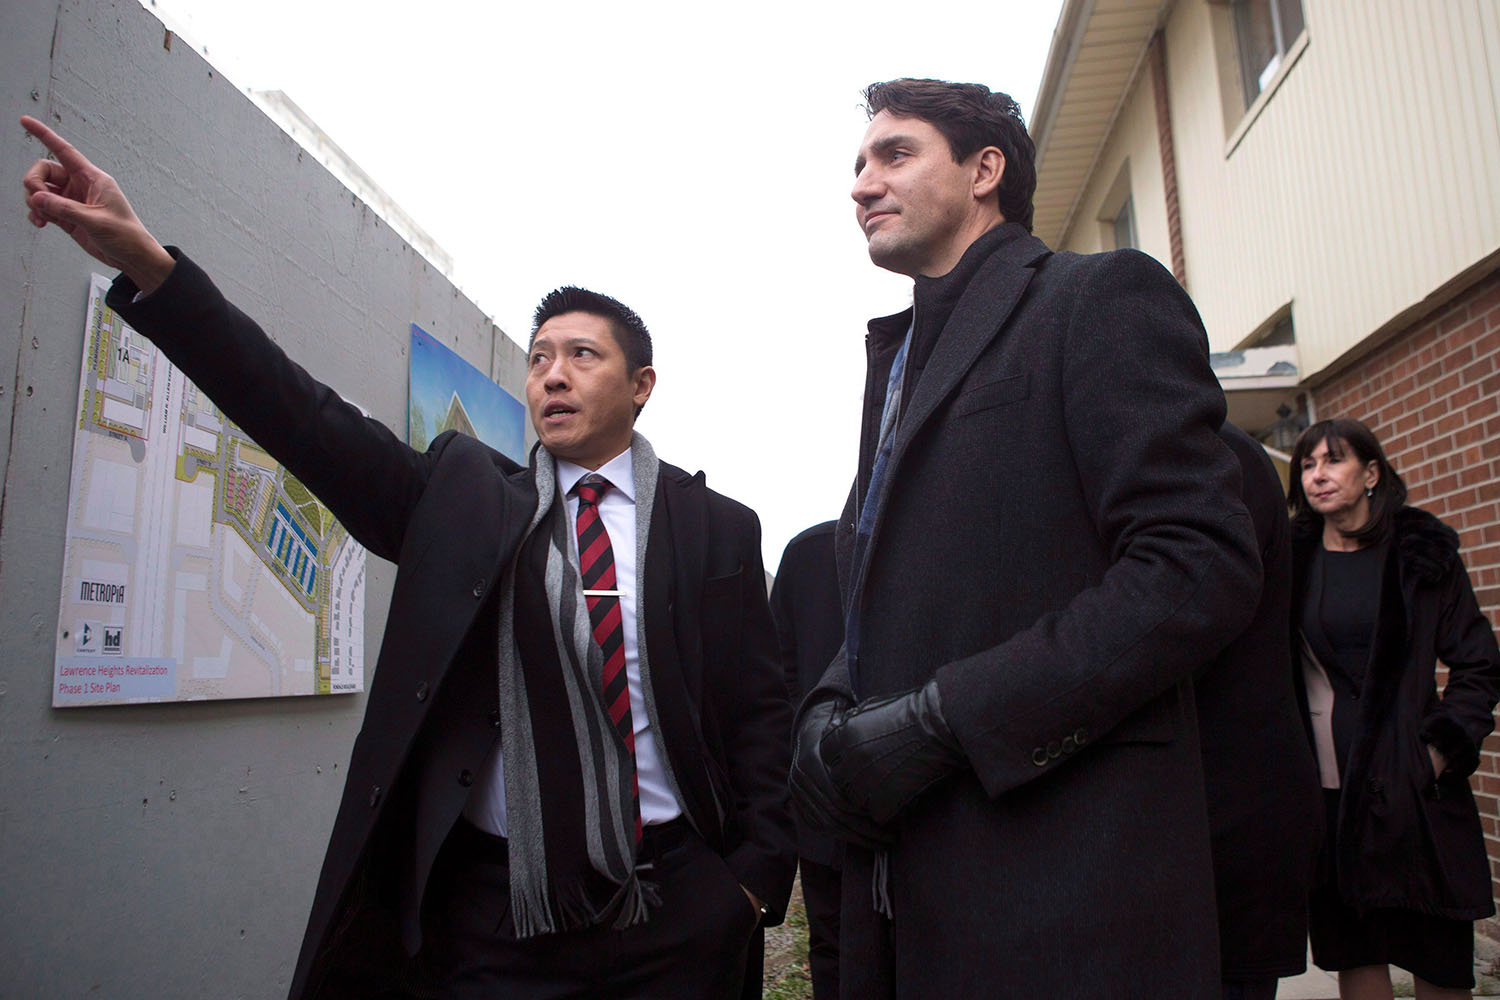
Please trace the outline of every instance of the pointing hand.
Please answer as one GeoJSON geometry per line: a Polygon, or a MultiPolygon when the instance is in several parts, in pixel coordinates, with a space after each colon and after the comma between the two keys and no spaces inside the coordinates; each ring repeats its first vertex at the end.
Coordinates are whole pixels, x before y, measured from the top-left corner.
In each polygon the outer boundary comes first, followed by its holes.
{"type": "Polygon", "coordinates": [[[79,151],[37,119],[25,115],[19,120],[25,129],[43,143],[56,159],[39,159],[27,172],[23,181],[30,222],[40,229],[51,223],[68,233],[92,257],[125,273],[145,294],[155,290],[169,274],[175,261],[143,226],[113,178],[90,162],[79,151]]]}

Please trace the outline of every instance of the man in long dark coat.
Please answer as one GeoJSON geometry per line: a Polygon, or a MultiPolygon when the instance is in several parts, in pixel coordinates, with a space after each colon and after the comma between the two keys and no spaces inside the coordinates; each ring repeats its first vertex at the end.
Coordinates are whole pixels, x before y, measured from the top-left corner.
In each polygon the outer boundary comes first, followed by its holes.
{"type": "MultiPolygon", "coordinates": [[[[844,620],[834,548],[835,521],[826,521],[803,530],[787,544],[777,568],[770,601],[779,639],[788,692],[794,705],[815,687],[843,643],[844,620]]],[[[832,1000],[838,996],[838,966],[839,910],[841,903],[841,845],[833,838],[800,824],[797,832],[798,862],[809,933],[808,957],[815,1000],[832,1000]]]]}
{"type": "Polygon", "coordinates": [[[1292,535],[1282,483],[1264,447],[1228,422],[1220,432],[1241,466],[1243,499],[1253,522],[1265,580],[1252,622],[1195,677],[1195,699],[1202,740],[1214,869],[1224,1000],[1274,1000],[1278,978],[1300,974],[1306,967],[1309,897],[1324,821],[1316,764],[1297,698],[1291,643],[1292,535]]]}
{"type": "Polygon", "coordinates": [[[758,926],[781,919],[795,864],[785,792],[790,718],[766,596],[756,515],[656,456],[632,423],[656,383],[645,324],[620,302],[579,289],[559,289],[539,306],[530,349],[526,402],[540,441],[527,467],[452,431],[417,453],[296,365],[183,254],[165,250],[141,225],[114,181],[39,121],[21,121],[58,159],[38,161],[25,176],[26,200],[33,225],[58,224],[96,258],[121,270],[107,303],[161,348],[221,409],[317,494],[363,546],[399,566],[382,646],[291,988],[292,997],[440,996],[445,997],[738,997],[758,926]]]}
{"type": "Polygon", "coordinates": [[[1216,435],[1226,413],[1199,318],[1185,293],[1156,261],[1133,250],[1089,256],[1053,253],[1030,232],[1034,151],[1014,102],[981,86],[898,80],[866,91],[871,121],[855,162],[854,203],[874,263],[914,278],[914,308],[869,324],[869,369],[857,480],[838,531],[841,573],[847,579],[845,648],[798,714],[792,790],[805,815],[846,839],[841,949],[844,997],[1063,997],[1089,988],[1080,977],[1107,976],[1110,997],[1197,1000],[1219,992],[1212,867],[1190,677],[1250,620],[1261,572],[1234,458],[1216,435]]]}

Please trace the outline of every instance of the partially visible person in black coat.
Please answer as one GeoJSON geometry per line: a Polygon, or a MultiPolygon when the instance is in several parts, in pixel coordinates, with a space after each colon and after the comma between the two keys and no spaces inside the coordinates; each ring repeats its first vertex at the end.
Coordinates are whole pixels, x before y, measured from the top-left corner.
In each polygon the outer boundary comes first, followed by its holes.
{"type": "MultiPolygon", "coordinates": [[[[788,692],[794,706],[816,685],[844,642],[844,623],[834,545],[836,521],[827,521],[804,530],[788,543],[782,556],[769,600],[779,639],[788,692]]],[[[839,911],[841,894],[840,845],[831,837],[817,832],[798,821],[797,840],[802,889],[809,928],[809,962],[815,1000],[835,1000],[839,990],[839,911]]]]}
{"type": "Polygon", "coordinates": [[[1273,1000],[1279,977],[1301,974],[1306,968],[1307,904],[1323,823],[1316,768],[1298,707],[1289,635],[1292,582],[1291,535],[1282,483],[1264,447],[1228,422],[1219,433],[1239,461],[1242,474],[1241,494],[1254,525],[1265,579],[1253,620],[1195,680],[1195,698],[1201,735],[1211,837],[1224,1000],[1273,1000]]]}
{"type": "Polygon", "coordinates": [[[1342,998],[1390,998],[1389,963],[1413,972],[1418,1000],[1468,997],[1472,986],[1473,921],[1494,914],[1489,863],[1468,776],[1476,769],[1500,691],[1500,650],[1490,624],[1480,611],[1460,556],[1457,534],[1430,514],[1405,505],[1406,488],[1371,431],[1356,419],[1336,419],[1313,424],[1293,449],[1294,614],[1309,716],[1330,824],[1325,868],[1311,899],[1311,941],[1315,963],[1339,974],[1342,998]],[[1440,695],[1434,674],[1438,659],[1449,668],[1449,680],[1440,695]]]}

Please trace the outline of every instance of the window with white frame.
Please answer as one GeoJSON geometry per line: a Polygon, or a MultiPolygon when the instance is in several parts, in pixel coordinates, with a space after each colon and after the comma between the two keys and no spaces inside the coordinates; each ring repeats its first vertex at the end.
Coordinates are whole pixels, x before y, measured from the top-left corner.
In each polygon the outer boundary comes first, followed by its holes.
{"type": "Polygon", "coordinates": [[[1133,198],[1127,195],[1126,199],[1117,212],[1112,223],[1114,238],[1114,249],[1134,248],[1138,246],[1133,209],[1133,198]]]}
{"type": "Polygon", "coordinates": [[[1244,105],[1247,109],[1275,77],[1291,47],[1304,30],[1305,22],[1300,0],[1232,0],[1234,33],[1244,99],[1244,105]]]}
{"type": "Polygon", "coordinates": [[[1095,217],[1099,225],[1098,250],[1134,248],[1139,248],[1139,241],[1134,213],[1129,158],[1121,162],[1113,181],[1099,203],[1095,217]]]}

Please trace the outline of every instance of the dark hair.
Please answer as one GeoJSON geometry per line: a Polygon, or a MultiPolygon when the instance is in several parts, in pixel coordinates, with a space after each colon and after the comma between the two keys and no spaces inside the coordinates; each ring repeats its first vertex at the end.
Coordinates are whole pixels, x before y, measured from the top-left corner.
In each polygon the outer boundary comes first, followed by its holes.
{"type": "Polygon", "coordinates": [[[1294,524],[1304,529],[1321,528],[1324,519],[1308,503],[1301,481],[1301,465],[1320,444],[1326,443],[1330,455],[1340,456],[1346,446],[1363,466],[1375,461],[1378,475],[1370,500],[1370,516],[1365,525],[1345,535],[1363,545],[1376,544],[1390,535],[1396,513],[1406,504],[1407,486],[1389,462],[1378,440],[1365,424],[1353,418],[1336,418],[1315,423],[1301,433],[1291,452],[1288,499],[1294,524]]]}
{"type": "Polygon", "coordinates": [[[1008,94],[993,92],[983,85],[905,78],[872,84],[864,90],[865,110],[870,118],[885,110],[895,117],[914,118],[928,122],[945,137],[955,162],[961,162],[985,146],[996,146],[1005,157],[1005,166],[998,191],[999,207],[1005,219],[1032,230],[1033,214],[1032,198],[1036,187],[1035,148],[1018,105],[1008,94]]]}
{"type": "Polygon", "coordinates": [[[624,354],[628,371],[632,373],[652,364],[652,344],[650,332],[638,314],[615,298],[575,286],[563,286],[552,291],[543,298],[535,310],[529,341],[534,341],[541,326],[551,318],[570,313],[586,313],[606,320],[613,335],[624,354]]]}

